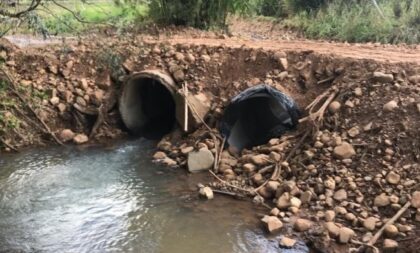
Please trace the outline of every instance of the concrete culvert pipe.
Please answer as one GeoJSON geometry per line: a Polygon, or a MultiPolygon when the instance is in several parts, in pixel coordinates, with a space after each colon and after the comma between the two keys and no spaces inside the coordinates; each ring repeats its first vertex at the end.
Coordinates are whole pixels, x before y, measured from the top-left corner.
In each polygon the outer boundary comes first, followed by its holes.
{"type": "Polygon", "coordinates": [[[175,83],[171,77],[165,73],[158,70],[148,70],[132,75],[125,84],[119,102],[119,109],[123,122],[132,134],[150,139],[158,139],[171,132],[174,128],[176,124],[176,107],[175,98],[176,88],[175,83]]]}
{"type": "Polygon", "coordinates": [[[290,130],[294,129],[297,125],[301,114],[296,104],[293,99],[281,92],[267,85],[258,85],[242,92],[233,99],[230,104],[226,107],[220,126],[221,133],[226,137],[228,145],[239,151],[245,148],[249,148],[267,143],[271,138],[278,137],[290,130]]]}

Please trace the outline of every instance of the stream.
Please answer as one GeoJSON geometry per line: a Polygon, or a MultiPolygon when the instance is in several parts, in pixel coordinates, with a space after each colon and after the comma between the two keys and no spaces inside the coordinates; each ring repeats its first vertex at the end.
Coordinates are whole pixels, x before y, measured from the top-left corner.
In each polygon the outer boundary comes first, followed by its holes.
{"type": "Polygon", "coordinates": [[[254,206],[246,201],[237,201],[218,195],[211,201],[200,200],[197,196],[196,183],[208,181],[208,173],[190,175],[179,169],[169,169],[154,164],[149,160],[155,144],[148,141],[137,140],[124,142],[107,147],[96,148],[60,147],[32,149],[18,154],[0,154],[0,252],[138,252],[205,253],[252,252],[257,253],[290,252],[279,248],[277,240],[268,239],[260,227],[254,206]]]}

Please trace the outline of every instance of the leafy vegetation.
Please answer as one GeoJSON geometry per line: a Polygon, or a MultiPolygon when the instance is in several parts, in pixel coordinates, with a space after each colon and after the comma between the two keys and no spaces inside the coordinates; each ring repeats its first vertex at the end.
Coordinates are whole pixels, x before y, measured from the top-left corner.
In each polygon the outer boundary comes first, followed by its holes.
{"type": "Polygon", "coordinates": [[[150,7],[150,14],[153,19],[159,23],[189,26],[206,29],[213,27],[225,27],[228,15],[234,13],[243,13],[250,10],[250,1],[246,0],[151,0],[150,7]]]}
{"type": "MultiPolygon", "coordinates": [[[[281,21],[285,26],[302,32],[306,37],[318,39],[329,39],[352,42],[367,42],[369,41],[387,43],[420,43],[420,1],[406,0],[386,0],[378,1],[379,9],[375,7],[372,1],[320,0],[313,1],[305,0],[283,0],[276,2],[280,2],[281,12],[275,15],[285,17],[281,21]]],[[[266,4],[273,1],[269,0],[261,0],[266,4]]],[[[271,8],[277,8],[275,4],[271,8]]]]}
{"type": "MultiPolygon", "coordinates": [[[[303,33],[306,37],[318,39],[329,39],[352,42],[365,42],[370,41],[388,43],[420,43],[420,1],[416,0],[117,0],[89,3],[83,0],[77,0],[73,2],[56,2],[52,0],[36,0],[42,3],[35,9],[19,17],[24,20],[25,27],[46,37],[50,35],[69,33],[75,34],[87,30],[96,25],[109,25],[121,29],[149,20],[166,25],[181,25],[207,29],[215,27],[225,29],[229,15],[236,14],[258,15],[275,17],[286,27],[303,33]]],[[[0,22],[0,37],[4,30],[8,30],[8,23],[13,24],[14,20],[5,18],[7,22],[0,22]]],[[[0,14],[0,19],[5,19],[0,14]]]]}

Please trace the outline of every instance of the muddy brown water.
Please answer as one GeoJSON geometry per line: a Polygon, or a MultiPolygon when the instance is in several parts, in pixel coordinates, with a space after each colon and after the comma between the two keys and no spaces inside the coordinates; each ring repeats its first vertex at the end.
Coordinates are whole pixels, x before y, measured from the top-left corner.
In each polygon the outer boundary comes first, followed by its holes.
{"type": "Polygon", "coordinates": [[[161,167],[150,162],[150,155],[155,144],[145,141],[131,141],[104,148],[58,148],[36,149],[17,154],[0,156],[0,252],[169,252],[173,253],[214,252],[290,252],[279,248],[275,238],[268,238],[260,228],[252,204],[244,201],[235,201],[219,196],[213,201],[199,200],[194,189],[197,182],[206,180],[207,175],[188,175],[181,170],[175,170],[161,167]]]}

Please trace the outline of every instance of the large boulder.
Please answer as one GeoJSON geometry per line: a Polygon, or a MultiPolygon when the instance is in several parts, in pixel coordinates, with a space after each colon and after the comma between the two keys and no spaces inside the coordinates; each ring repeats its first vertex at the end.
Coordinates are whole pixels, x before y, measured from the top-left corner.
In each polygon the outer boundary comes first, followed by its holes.
{"type": "Polygon", "coordinates": [[[199,149],[201,150],[190,152],[188,155],[188,168],[189,172],[198,172],[207,170],[211,169],[214,163],[214,159],[215,159],[211,151],[207,149],[199,149]]]}

